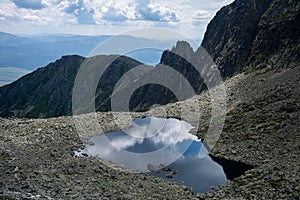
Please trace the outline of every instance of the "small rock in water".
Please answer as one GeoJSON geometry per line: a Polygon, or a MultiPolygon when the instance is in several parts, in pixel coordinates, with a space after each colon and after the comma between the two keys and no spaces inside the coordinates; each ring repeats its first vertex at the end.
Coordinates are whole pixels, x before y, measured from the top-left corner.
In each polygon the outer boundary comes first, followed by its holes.
{"type": "Polygon", "coordinates": [[[159,167],[160,169],[165,167],[165,165],[164,164],[160,164],[159,167]]]}
{"type": "Polygon", "coordinates": [[[156,171],[156,166],[155,166],[151,164],[147,164],[147,169],[152,172],[155,171],[156,171]]]}
{"type": "Polygon", "coordinates": [[[171,168],[167,167],[162,168],[163,171],[172,171],[171,168]]]}
{"type": "Polygon", "coordinates": [[[168,178],[173,178],[174,177],[173,174],[170,173],[165,176],[168,178]]]}
{"type": "Polygon", "coordinates": [[[88,144],[90,146],[95,146],[95,143],[91,141],[89,141],[88,144]]]}

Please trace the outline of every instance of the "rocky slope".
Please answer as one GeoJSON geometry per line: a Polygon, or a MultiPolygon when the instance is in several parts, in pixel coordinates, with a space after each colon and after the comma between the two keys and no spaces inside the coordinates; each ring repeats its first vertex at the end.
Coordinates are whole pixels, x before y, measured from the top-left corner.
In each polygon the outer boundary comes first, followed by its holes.
{"type": "MultiPolygon", "coordinates": [[[[192,132],[209,142],[209,128],[218,122],[220,115],[211,120],[211,105],[214,99],[209,90],[186,100],[155,108],[143,113],[109,112],[100,112],[76,116],[45,119],[0,119],[0,196],[6,199],[38,198],[49,199],[63,199],[67,198],[86,199],[210,199],[299,199],[300,195],[299,161],[300,151],[300,92],[299,32],[299,1],[290,0],[286,1],[272,0],[268,1],[248,0],[236,0],[234,3],[222,9],[209,25],[203,44],[218,64],[223,76],[233,76],[224,80],[227,101],[224,126],[218,142],[210,149],[210,154],[216,157],[239,161],[256,166],[240,177],[228,182],[227,186],[216,188],[206,194],[195,194],[186,187],[140,173],[136,173],[117,165],[101,159],[81,158],[73,158],[73,150],[84,146],[86,139],[93,135],[130,126],[131,117],[152,116],[181,118],[195,125],[199,122],[199,127],[192,132]],[[77,127],[85,127],[88,131],[83,134],[77,127]],[[248,71],[233,75],[246,69],[248,71]],[[201,110],[200,114],[197,107],[201,110]]],[[[185,43],[180,43],[180,50],[174,48],[174,53],[166,51],[161,63],[179,67],[184,63],[193,63],[198,54],[191,51],[185,43]],[[193,56],[178,60],[176,53],[193,56]],[[174,59],[170,59],[165,55],[174,56],[174,59]]],[[[190,77],[181,72],[186,78],[190,77]]]]}
{"type": "Polygon", "coordinates": [[[110,106],[106,98],[111,95],[112,90],[117,82],[124,73],[141,63],[125,56],[99,56],[86,59],[82,57],[74,55],[75,56],[64,56],[55,62],[50,64],[31,73],[10,84],[0,88],[0,116],[5,117],[11,117],[9,116],[20,117],[35,118],[54,117],[68,115],[72,114],[72,91],[77,73],[81,66],[88,68],[89,66],[93,70],[105,68],[105,63],[109,63],[110,65],[106,70],[101,77],[98,89],[97,90],[96,97],[100,95],[100,98],[97,98],[96,106],[96,110],[109,110],[110,106]]]}
{"type": "Polygon", "coordinates": [[[212,192],[201,194],[194,194],[189,188],[163,180],[139,173],[133,173],[122,167],[101,159],[83,158],[72,157],[72,151],[84,146],[85,140],[93,135],[105,132],[124,128],[130,125],[131,117],[150,116],[178,117],[191,122],[194,126],[198,121],[189,121],[199,114],[196,108],[198,103],[201,113],[198,130],[193,131],[203,138],[207,138],[206,131],[210,123],[210,111],[211,97],[208,91],[185,101],[171,104],[142,113],[104,113],[90,114],[73,117],[65,117],[45,119],[1,119],[0,134],[0,171],[1,175],[0,184],[0,196],[5,199],[20,199],[24,198],[45,199],[55,199],[76,198],[93,199],[97,198],[106,199],[212,199],[299,199],[300,193],[299,165],[300,147],[299,143],[300,111],[300,70],[299,66],[292,69],[290,68],[279,72],[274,70],[261,70],[253,72],[240,74],[225,81],[226,92],[228,101],[226,119],[222,133],[215,147],[211,150],[211,154],[217,157],[243,162],[256,166],[244,175],[229,182],[226,187],[215,188],[212,192]],[[87,135],[83,135],[78,128],[78,122],[87,129],[87,135]]]}
{"type": "Polygon", "coordinates": [[[300,7],[300,2],[296,0],[283,1],[279,0],[236,0],[235,2],[221,9],[208,26],[203,40],[202,45],[214,59],[219,67],[223,76],[231,76],[240,72],[246,68],[254,69],[259,68],[286,67],[291,65],[295,65],[299,63],[300,39],[300,17],[299,13],[300,7]]]}

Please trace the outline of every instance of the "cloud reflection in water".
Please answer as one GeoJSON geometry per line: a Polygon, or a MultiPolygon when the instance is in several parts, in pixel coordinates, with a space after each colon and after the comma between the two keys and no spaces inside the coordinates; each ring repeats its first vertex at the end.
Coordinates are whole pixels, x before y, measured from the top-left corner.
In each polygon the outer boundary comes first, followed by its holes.
{"type": "MultiPolygon", "coordinates": [[[[87,145],[86,148],[76,154],[86,153],[90,156],[98,156],[124,165],[129,168],[149,173],[148,165],[158,166],[162,164],[178,171],[172,180],[194,188],[195,191],[202,192],[209,191],[211,186],[216,185],[225,185],[227,180],[226,176],[221,166],[215,162],[207,155],[208,151],[197,137],[188,132],[193,128],[189,123],[171,118],[167,119],[163,118],[149,117],[145,118],[139,118],[134,120],[131,128],[121,131],[117,131],[102,135],[93,137],[89,140],[95,145],[87,145]]],[[[159,172],[150,172],[153,175],[165,178],[167,172],[160,170],[159,172]]]]}

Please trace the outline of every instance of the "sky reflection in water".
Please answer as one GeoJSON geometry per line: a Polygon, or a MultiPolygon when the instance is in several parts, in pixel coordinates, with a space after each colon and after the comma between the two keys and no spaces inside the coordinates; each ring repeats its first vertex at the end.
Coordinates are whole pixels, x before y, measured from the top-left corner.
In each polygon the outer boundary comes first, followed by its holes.
{"type": "Polygon", "coordinates": [[[85,153],[91,156],[98,156],[124,165],[129,168],[152,174],[152,175],[160,177],[186,185],[193,188],[197,192],[206,192],[210,190],[211,186],[221,185],[225,185],[227,180],[226,176],[221,166],[212,160],[208,155],[207,149],[202,144],[201,140],[198,140],[196,136],[188,133],[193,127],[188,123],[177,119],[169,118],[170,119],[151,117],[139,118],[134,120],[130,129],[112,132],[105,135],[95,136],[90,139],[91,143],[82,150],[75,153],[78,155],[85,153]],[[160,169],[156,171],[149,171],[149,164],[152,166],[170,166],[169,171],[160,169]],[[171,178],[167,178],[166,175],[172,173],[173,170],[178,172],[171,178]]]}

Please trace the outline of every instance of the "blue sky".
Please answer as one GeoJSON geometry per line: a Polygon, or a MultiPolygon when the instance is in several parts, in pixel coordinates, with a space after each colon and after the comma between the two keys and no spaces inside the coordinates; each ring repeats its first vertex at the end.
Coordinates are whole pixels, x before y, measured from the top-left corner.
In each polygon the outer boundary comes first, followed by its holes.
{"type": "Polygon", "coordinates": [[[116,34],[141,28],[158,27],[171,29],[192,38],[201,39],[208,23],[219,9],[223,6],[232,2],[234,0],[0,0],[0,31],[12,33],[23,34],[54,33],[63,33],[89,35],[116,34]]]}

